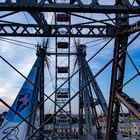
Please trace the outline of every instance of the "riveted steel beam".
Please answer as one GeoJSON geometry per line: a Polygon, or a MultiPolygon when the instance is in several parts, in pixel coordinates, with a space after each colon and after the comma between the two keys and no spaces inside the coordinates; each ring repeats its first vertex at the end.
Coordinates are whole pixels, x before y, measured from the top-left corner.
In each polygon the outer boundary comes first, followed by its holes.
{"type": "Polygon", "coordinates": [[[35,37],[70,37],[110,37],[114,36],[114,27],[110,26],[102,26],[86,25],[78,26],[60,25],[48,25],[49,29],[48,31],[44,31],[39,25],[31,24],[0,24],[0,36],[18,36],[35,37]]]}
{"type": "Polygon", "coordinates": [[[0,2],[0,11],[26,11],[31,12],[35,11],[44,12],[64,12],[62,11],[69,12],[75,12],[92,13],[124,13],[135,14],[139,14],[140,12],[140,7],[139,5],[135,6],[132,6],[129,2],[129,7],[128,4],[124,5],[98,5],[100,4],[93,5],[92,3],[87,5],[87,4],[82,3],[82,1],[78,2],[78,4],[74,4],[65,3],[67,4],[61,3],[48,3],[50,2],[46,0],[39,2],[34,1],[36,0],[31,0],[29,1],[25,0],[13,2],[14,1],[9,0],[8,2],[0,2]]]}

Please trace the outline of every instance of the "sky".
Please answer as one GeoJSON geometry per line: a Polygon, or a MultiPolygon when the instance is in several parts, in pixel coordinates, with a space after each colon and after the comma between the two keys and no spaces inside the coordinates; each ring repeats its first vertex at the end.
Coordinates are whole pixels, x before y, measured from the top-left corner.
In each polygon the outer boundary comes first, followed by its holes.
{"type": "MultiPolygon", "coordinates": [[[[0,39],[0,55],[3,57],[22,73],[23,75],[27,76],[36,58],[36,44],[41,43],[42,39],[38,37],[37,38],[17,37],[7,37],[5,38],[19,40],[25,42],[32,43],[32,45],[27,44],[23,43],[19,43],[19,45],[11,44],[13,43],[6,42],[0,39]],[[31,47],[26,49],[25,46],[31,47]]],[[[11,105],[18,93],[25,79],[22,77],[5,63],[1,58],[0,60],[0,97],[10,105],[11,105]]],[[[114,40],[108,44],[106,48],[102,51],[93,59],[89,63],[94,75],[113,57],[114,40]]],[[[96,79],[108,103],[110,86],[111,72],[112,65],[109,65],[96,79]]],[[[76,38],[77,42],[78,40],[82,43],[87,45],[87,54],[86,58],[87,60],[107,42],[111,38],[105,38],[99,41],[94,41],[98,38],[82,39],[84,38],[78,39],[76,38]],[[92,41],[92,43],[88,42],[92,41]]],[[[48,96],[53,92],[54,88],[50,80],[54,82],[54,58],[48,55],[49,63],[49,69],[45,66],[45,78],[46,76],[45,85],[45,92],[48,96]]],[[[139,93],[140,89],[139,82],[139,76],[124,87],[124,91],[131,97],[135,98],[140,103],[140,98],[139,93]]],[[[139,48],[140,41],[140,37],[138,37],[135,42],[130,45],[128,49],[128,52],[132,58],[138,69],[140,69],[140,46],[139,48]]],[[[2,19],[5,20],[17,22],[24,23],[35,23],[35,22],[30,15],[26,13],[21,12],[19,13],[2,19]]],[[[127,56],[126,63],[126,68],[125,72],[124,83],[134,76],[137,73],[127,56]]],[[[75,75],[71,82],[72,90],[72,95],[78,91],[77,83],[78,75],[75,75]]],[[[89,15],[84,14],[84,16],[94,17],[96,19],[103,19],[107,17],[101,14],[95,15],[97,14],[89,15]]],[[[82,19],[73,17],[73,23],[86,22],[87,20],[82,19]]],[[[48,51],[54,51],[54,39],[51,39],[48,51]]],[[[49,100],[46,105],[50,104],[46,112],[52,112],[53,108],[53,104],[49,100]]],[[[50,24],[53,13],[48,13],[50,14],[45,14],[45,17],[50,24]]],[[[72,37],[71,42],[71,51],[75,51],[74,44],[74,40],[72,37]]],[[[0,113],[8,109],[0,103],[0,113]]],[[[78,102],[77,97],[73,102],[72,107],[78,106],[78,102]]],[[[140,20],[140,16],[136,18],[134,18],[129,22],[133,23],[136,21],[140,20]]],[[[72,65],[76,60],[76,56],[71,59],[72,65]]],[[[129,37],[129,40],[131,40],[135,34],[134,34],[129,37]]],[[[4,15],[4,12],[1,12],[0,15],[4,15]]],[[[107,1],[106,4],[107,4],[111,1],[107,1]]],[[[109,16],[114,17],[114,14],[109,16]]],[[[104,3],[104,0],[100,1],[104,3]]],[[[75,68],[78,69],[78,67],[75,68]]]]}

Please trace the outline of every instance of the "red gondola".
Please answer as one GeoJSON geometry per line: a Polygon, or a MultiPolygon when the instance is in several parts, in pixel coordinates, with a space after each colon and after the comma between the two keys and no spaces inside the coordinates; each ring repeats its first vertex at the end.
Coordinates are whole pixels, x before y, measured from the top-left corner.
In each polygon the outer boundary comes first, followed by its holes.
{"type": "Polygon", "coordinates": [[[69,43],[67,42],[58,42],[57,45],[58,48],[67,49],[69,47],[69,43]]]}
{"type": "Polygon", "coordinates": [[[68,22],[70,19],[69,15],[67,14],[57,14],[56,18],[57,22],[68,22]]]}

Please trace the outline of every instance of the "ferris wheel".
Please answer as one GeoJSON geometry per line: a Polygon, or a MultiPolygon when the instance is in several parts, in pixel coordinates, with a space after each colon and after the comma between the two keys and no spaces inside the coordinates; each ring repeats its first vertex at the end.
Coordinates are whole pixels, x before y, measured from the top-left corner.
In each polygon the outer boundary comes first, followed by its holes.
{"type": "MultiPolygon", "coordinates": [[[[1,69],[2,79],[9,79],[19,88],[24,79],[25,82],[16,96],[11,87],[12,96],[17,97],[10,107],[5,100],[0,98],[1,103],[10,109],[7,114],[1,126],[0,135],[2,139],[7,139],[11,136],[17,138],[21,136],[25,139],[89,139],[87,140],[96,139],[116,140],[120,135],[124,135],[119,130],[119,117],[128,110],[134,114],[140,120],[139,105],[137,101],[139,90],[138,82],[139,72],[139,56],[138,58],[139,48],[137,46],[139,42],[140,26],[139,17],[140,11],[139,7],[140,3],[138,0],[119,1],[89,0],[25,0],[5,0],[0,3],[0,41],[3,42],[0,57],[3,64],[7,64],[17,73],[24,78],[19,80],[19,84],[15,84],[16,78],[12,80],[7,73],[10,73],[6,66],[5,70],[1,69]],[[24,61],[25,65],[18,65],[23,63],[24,61]],[[37,58],[34,57],[36,52],[37,58]],[[34,63],[33,67],[30,66],[34,63]],[[16,38],[10,38],[14,36],[16,38]],[[14,45],[8,45],[9,43],[14,45]],[[26,131],[23,133],[23,129],[26,131]]],[[[4,91],[2,95],[4,97],[6,90],[1,90],[4,91]]]]}

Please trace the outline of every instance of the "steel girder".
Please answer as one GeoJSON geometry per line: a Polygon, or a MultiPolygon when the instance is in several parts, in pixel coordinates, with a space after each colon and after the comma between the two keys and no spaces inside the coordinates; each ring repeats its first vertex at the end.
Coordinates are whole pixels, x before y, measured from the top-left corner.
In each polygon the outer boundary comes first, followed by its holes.
{"type": "MultiPolygon", "coordinates": [[[[119,56],[115,58],[113,62],[112,69],[112,75],[110,89],[109,109],[108,114],[107,123],[106,140],[116,140],[117,138],[118,123],[119,117],[120,107],[120,103],[122,103],[130,110],[140,119],[140,104],[137,103],[134,99],[130,98],[127,94],[123,93],[123,83],[125,67],[126,53],[127,46],[128,40],[128,33],[133,33],[140,30],[140,25],[139,21],[136,23],[132,25],[128,25],[128,21],[127,14],[117,14],[116,16],[118,19],[116,20],[116,24],[117,26],[126,27],[126,29],[122,31],[124,34],[122,34],[118,36],[115,37],[115,44],[114,53],[114,57],[118,55],[119,56]],[[125,18],[123,20],[119,19],[120,16],[121,17],[125,18]],[[117,54],[120,52],[123,52],[119,55],[117,54]],[[125,35],[125,30],[126,30],[127,34],[126,33],[125,35]]],[[[117,31],[116,29],[116,33],[118,32],[122,32],[118,29],[117,31]]],[[[118,4],[121,4],[121,2],[117,0],[118,4]]]]}
{"type": "MultiPolygon", "coordinates": [[[[83,136],[83,119],[84,121],[83,114],[83,93],[81,90],[79,93],[79,135],[81,139],[83,136]]],[[[82,71],[79,71],[79,88],[80,90],[80,86],[82,85],[82,71]]]]}
{"type": "Polygon", "coordinates": [[[79,94],[79,129],[80,135],[81,137],[83,133],[82,128],[83,111],[83,107],[85,111],[86,127],[88,131],[87,135],[87,139],[90,140],[90,139],[94,140],[96,136],[96,138],[101,138],[102,136],[101,131],[100,127],[101,128],[97,118],[97,106],[100,105],[105,115],[107,115],[107,104],[101,91],[97,82],[94,78],[94,75],[93,75],[91,70],[88,64],[87,63],[85,56],[86,56],[85,48],[81,48],[85,45],[79,45],[78,52],[79,59],[78,60],[80,66],[84,66],[84,68],[83,69],[79,71],[79,76],[80,80],[79,83],[80,87],[81,87],[86,84],[92,79],[93,79],[79,94]],[[95,130],[93,130],[92,125],[95,125],[96,127],[96,133],[95,135],[95,130]],[[92,93],[93,95],[93,91],[95,94],[97,99],[94,99],[92,93]]]}
{"type": "MultiPolygon", "coordinates": [[[[118,94],[122,92],[122,88],[119,88],[123,85],[124,75],[125,67],[126,55],[125,50],[128,48],[126,48],[128,41],[128,35],[123,35],[123,34],[116,37],[115,38],[114,56],[114,58],[117,54],[118,56],[114,59],[112,66],[112,74],[110,88],[110,92],[108,112],[107,123],[106,136],[106,140],[117,140],[117,136],[118,124],[120,109],[120,102],[116,96],[116,94],[118,94]],[[118,55],[119,52],[121,52],[121,51],[123,52],[118,55]],[[123,49],[124,51],[122,51],[123,49]]],[[[125,14],[117,14],[116,17],[117,18],[116,23],[117,26],[128,25],[128,18],[125,18],[129,15],[125,14]],[[118,18],[122,17],[125,19],[120,19],[118,18]]],[[[118,0],[115,0],[119,3],[117,4],[121,4],[122,3],[118,0]]],[[[116,32],[120,32],[119,28],[116,32]]]]}
{"type": "Polygon", "coordinates": [[[45,32],[49,32],[49,27],[47,22],[45,18],[43,13],[39,12],[29,12],[30,14],[35,20],[38,24],[39,27],[42,28],[43,31],[45,32]]]}
{"type": "MultiPolygon", "coordinates": [[[[107,115],[108,108],[107,107],[107,103],[100,88],[96,80],[97,79],[95,79],[91,81],[91,84],[97,97],[97,101],[99,106],[100,104],[104,114],[107,115]]],[[[91,80],[94,76],[88,64],[87,65],[86,67],[87,71],[87,76],[89,76],[89,80],[91,80]]]]}
{"type": "Polygon", "coordinates": [[[69,12],[79,12],[94,13],[124,13],[135,14],[139,14],[140,12],[139,1],[137,0],[137,4],[138,5],[134,6],[127,0],[123,0],[122,5],[113,4],[115,5],[99,5],[99,3],[98,2],[94,0],[89,4],[82,3],[82,1],[80,0],[70,1],[70,2],[65,4],[63,3],[55,3],[51,0],[39,0],[41,1],[33,0],[15,0],[17,1],[10,0],[7,0],[0,2],[0,11],[28,11],[33,12],[37,11],[44,12],[42,11],[51,12],[64,12],[62,11],[69,12]]]}
{"type": "Polygon", "coordinates": [[[108,26],[98,25],[100,26],[92,25],[83,25],[79,26],[61,25],[48,25],[49,29],[48,31],[44,31],[39,25],[29,24],[0,24],[0,36],[18,36],[35,37],[110,37],[114,36],[114,30],[113,26],[108,26]]]}
{"type": "MultiPolygon", "coordinates": [[[[81,117],[82,119],[83,117],[83,109],[84,109],[85,113],[86,128],[87,130],[86,139],[89,140],[95,140],[94,135],[95,135],[94,132],[92,124],[93,125],[92,113],[91,112],[90,96],[90,92],[88,86],[86,86],[80,93],[80,100],[79,105],[80,109],[79,112],[80,110],[79,115],[80,123],[82,123],[81,117]],[[80,104],[82,104],[82,106],[81,106],[80,104]],[[82,108],[80,107],[82,107],[84,107],[82,108]]],[[[80,80],[79,86],[80,88],[87,83],[86,76],[85,78],[86,74],[85,69],[82,69],[79,74],[80,80]]],[[[80,66],[83,66],[85,62],[82,60],[84,60],[84,56],[81,55],[83,54],[79,54],[80,55],[80,59],[79,62],[80,66]]],[[[82,124],[79,124],[80,128],[79,127],[80,131],[81,132],[82,132],[82,124]]],[[[81,135],[83,134],[79,134],[81,135]]]]}
{"type": "Polygon", "coordinates": [[[125,26],[124,30],[121,32],[125,33],[130,34],[140,31],[140,20],[135,23],[131,25],[125,26]]]}
{"type": "MultiPolygon", "coordinates": [[[[93,118],[92,114],[93,116],[91,109],[90,96],[90,92],[88,86],[87,86],[82,90],[83,98],[83,106],[85,113],[86,128],[88,130],[87,135],[87,140],[95,140],[95,136],[94,138],[95,133],[93,127],[93,123],[92,116],[93,118]]],[[[86,83],[86,77],[85,77],[86,75],[85,70],[82,70],[82,76],[81,74],[82,78],[82,85],[85,85],[86,83]]],[[[81,84],[80,86],[82,87],[81,84]]]]}
{"type": "MultiPolygon", "coordinates": [[[[37,56],[40,56],[41,57],[41,61],[43,61],[42,64],[40,76],[40,77],[39,81],[40,79],[39,85],[40,83],[39,88],[40,89],[39,93],[40,91],[39,95],[38,99],[39,97],[39,103],[43,103],[42,104],[39,108],[40,112],[40,126],[43,124],[45,119],[44,118],[44,102],[43,104],[44,98],[44,93],[43,95],[44,91],[44,62],[46,54],[45,55],[46,49],[47,46],[43,47],[45,48],[40,48],[40,46],[36,46],[38,47],[37,56]]],[[[43,140],[44,140],[44,139],[43,135],[40,135],[39,138],[43,140]]],[[[44,126],[40,129],[44,134],[44,126]]]]}
{"type": "MultiPolygon", "coordinates": [[[[117,34],[115,34],[116,32],[116,27],[109,25],[111,26],[101,25],[81,25],[77,26],[71,25],[72,26],[66,25],[46,25],[42,22],[39,24],[19,24],[15,23],[7,24],[0,24],[0,36],[14,36],[33,37],[113,37],[118,34],[131,34],[140,31],[140,23],[138,20],[138,22],[132,25],[128,25],[122,26],[120,32],[117,32],[117,34]]],[[[38,23],[40,19],[38,17],[38,23]]],[[[35,15],[37,15],[36,13],[35,15]]]]}
{"type": "MultiPolygon", "coordinates": [[[[124,51],[119,57],[114,60],[112,68],[112,75],[110,89],[109,108],[108,113],[107,125],[106,140],[116,140],[117,138],[117,131],[118,123],[120,108],[120,103],[118,99],[116,97],[116,93],[121,92],[122,92],[120,88],[118,92],[118,88],[123,85],[123,81],[125,65],[125,59],[126,55],[124,51]]],[[[116,46],[114,50],[114,56],[120,51],[121,51],[127,42],[127,37],[117,37],[116,40],[115,46],[116,46]]]]}
{"type": "MultiPolygon", "coordinates": [[[[106,117],[107,113],[107,104],[103,95],[97,82],[96,79],[92,78],[94,77],[93,73],[92,73],[90,68],[88,64],[87,64],[84,69],[85,73],[84,76],[85,74],[85,79],[87,84],[91,79],[93,79],[95,80],[92,80],[90,84],[88,85],[86,90],[89,90],[89,100],[91,108],[93,123],[96,127],[96,135],[95,133],[96,139],[101,139],[102,137],[101,127],[99,121],[98,122],[97,108],[95,108],[99,105],[100,105],[103,112],[106,117]],[[93,99],[93,94],[92,90],[94,91],[96,95],[96,100],[94,97],[93,99]]],[[[83,58],[83,60],[86,64],[87,63],[85,58],[83,58]]]]}
{"type": "Polygon", "coordinates": [[[122,92],[123,93],[116,93],[116,96],[118,100],[124,104],[127,108],[133,112],[138,119],[140,119],[140,104],[132,98],[130,98],[127,94],[122,92]]]}

